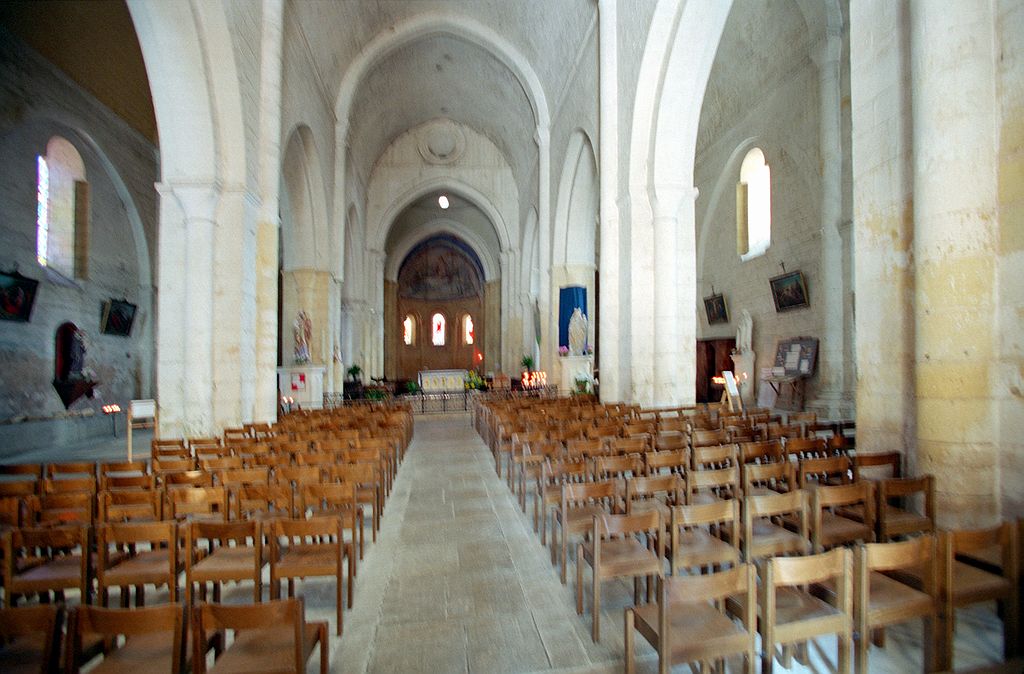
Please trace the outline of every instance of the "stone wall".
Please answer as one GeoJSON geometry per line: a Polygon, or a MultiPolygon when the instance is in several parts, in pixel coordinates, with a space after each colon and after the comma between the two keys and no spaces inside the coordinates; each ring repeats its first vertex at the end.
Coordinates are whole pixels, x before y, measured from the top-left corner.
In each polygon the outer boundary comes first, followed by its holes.
{"type": "MultiPolygon", "coordinates": [[[[40,282],[30,323],[3,322],[0,334],[0,422],[20,417],[42,418],[20,433],[17,425],[3,431],[7,450],[31,444],[30,435],[67,436],[63,431],[45,429],[46,419],[66,416],[65,409],[51,383],[54,376],[55,333],[60,324],[72,322],[89,335],[85,367],[94,371],[99,382],[97,398],[77,400],[70,411],[82,413],[105,404],[153,395],[153,270],[149,252],[155,245],[157,149],[62,73],[7,33],[0,34],[0,161],[5,168],[0,178],[0,270],[14,269],[40,282]],[[58,134],[73,143],[84,161],[90,196],[87,278],[68,279],[40,266],[36,260],[36,157],[45,151],[47,141],[58,134]],[[101,303],[111,298],[126,299],[138,307],[129,338],[100,334],[101,303]]],[[[109,424],[78,424],[74,436],[110,430],[109,424]]],[[[67,425],[62,421],[52,421],[55,426],[67,425]]]]}
{"type": "MultiPolygon", "coordinates": [[[[699,191],[696,205],[698,289],[696,303],[698,338],[735,337],[739,313],[746,308],[753,318],[753,348],[757,355],[756,370],[771,365],[778,340],[799,336],[822,337],[824,307],[820,284],[821,232],[818,71],[811,59],[805,22],[794,4],[736,2],[730,14],[707,88],[698,139],[695,183],[699,191]],[[736,187],[743,158],[752,147],[760,147],[771,170],[771,244],[764,255],[743,262],[738,255],[736,237],[736,187]],[[802,271],[807,283],[810,306],[777,314],[768,281],[784,271],[802,271]],[[730,322],[709,326],[702,299],[714,293],[724,294],[730,322]],[[736,63],[750,66],[737,70],[736,63]]],[[[817,374],[808,381],[806,396],[809,401],[818,393],[817,374]]]]}

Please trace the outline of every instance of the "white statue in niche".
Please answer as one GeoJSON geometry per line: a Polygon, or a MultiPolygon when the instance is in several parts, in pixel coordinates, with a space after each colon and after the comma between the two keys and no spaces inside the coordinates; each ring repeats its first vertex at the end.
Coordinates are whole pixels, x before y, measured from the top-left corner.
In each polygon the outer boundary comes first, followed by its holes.
{"type": "Polygon", "coordinates": [[[570,354],[576,356],[583,355],[586,347],[587,341],[588,321],[586,315],[582,313],[581,309],[578,307],[574,309],[569,321],[568,330],[569,348],[570,354]]]}
{"type": "Polygon", "coordinates": [[[753,325],[752,318],[748,310],[742,309],[738,324],[736,342],[736,351],[739,353],[748,353],[752,351],[752,329],[753,325]]]}

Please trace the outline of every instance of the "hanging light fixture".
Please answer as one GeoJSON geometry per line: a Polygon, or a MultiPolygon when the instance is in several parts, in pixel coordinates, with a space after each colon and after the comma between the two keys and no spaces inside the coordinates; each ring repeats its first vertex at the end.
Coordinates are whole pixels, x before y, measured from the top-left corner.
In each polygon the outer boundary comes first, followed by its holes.
{"type": "Polygon", "coordinates": [[[438,197],[438,204],[443,211],[449,208],[450,204],[448,197],[443,194],[438,197]]]}

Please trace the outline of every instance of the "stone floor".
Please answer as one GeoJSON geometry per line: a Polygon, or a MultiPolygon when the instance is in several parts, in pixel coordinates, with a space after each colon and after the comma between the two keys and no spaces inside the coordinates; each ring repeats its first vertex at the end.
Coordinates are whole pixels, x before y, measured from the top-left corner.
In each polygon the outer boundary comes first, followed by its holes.
{"type": "MultiPolygon", "coordinates": [[[[333,637],[335,615],[333,581],[313,578],[299,584],[299,592],[306,598],[307,618],[331,621],[331,668],[333,672],[597,672],[620,672],[623,666],[623,609],[632,603],[631,584],[612,581],[603,586],[601,643],[591,641],[588,593],[585,616],[575,615],[574,567],[570,566],[569,585],[560,584],[558,571],[502,479],[497,478],[488,450],[472,428],[467,414],[417,418],[414,437],[387,504],[377,543],[369,545],[358,570],[354,608],[345,612],[344,636],[333,637]]],[[[998,661],[1002,648],[1001,631],[992,604],[958,612],[956,670],[969,670],[998,661]]],[[[872,648],[869,670],[888,674],[921,671],[920,626],[902,625],[888,630],[885,649],[872,648]]],[[[120,459],[124,454],[124,438],[62,451],[58,449],[22,460],[120,459]]],[[[776,671],[829,673],[835,671],[835,639],[822,639],[810,647],[810,663],[776,671]]],[[[638,672],[655,672],[658,666],[652,650],[637,637],[638,672]]],[[[249,589],[239,586],[226,594],[225,601],[249,601],[249,589]]],[[[309,661],[309,672],[317,671],[318,656],[309,661]]],[[[730,664],[730,671],[739,671],[738,662],[730,664]]],[[[137,448],[149,443],[140,439],[137,448]]]]}

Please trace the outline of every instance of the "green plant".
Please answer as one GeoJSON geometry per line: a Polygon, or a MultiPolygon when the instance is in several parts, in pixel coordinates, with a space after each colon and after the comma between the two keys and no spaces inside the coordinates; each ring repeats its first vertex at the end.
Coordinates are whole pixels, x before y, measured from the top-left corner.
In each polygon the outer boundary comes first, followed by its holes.
{"type": "Polygon", "coordinates": [[[379,389],[368,389],[365,394],[366,399],[374,401],[382,401],[387,399],[388,395],[386,391],[379,389]]]}
{"type": "Polygon", "coordinates": [[[532,356],[528,355],[524,355],[521,361],[521,365],[529,371],[533,370],[534,364],[534,360],[532,356]]]}
{"type": "Polygon", "coordinates": [[[486,390],[486,381],[475,371],[468,371],[465,377],[465,388],[467,389],[486,390]]]}
{"type": "Polygon", "coordinates": [[[405,386],[407,393],[414,394],[420,392],[420,387],[418,383],[414,381],[407,381],[405,386]]]}
{"type": "Polygon", "coordinates": [[[347,374],[354,380],[359,379],[362,371],[361,366],[354,364],[347,369],[347,374]]]}

